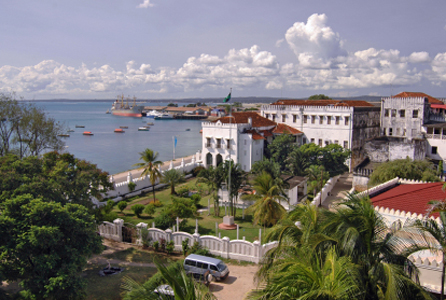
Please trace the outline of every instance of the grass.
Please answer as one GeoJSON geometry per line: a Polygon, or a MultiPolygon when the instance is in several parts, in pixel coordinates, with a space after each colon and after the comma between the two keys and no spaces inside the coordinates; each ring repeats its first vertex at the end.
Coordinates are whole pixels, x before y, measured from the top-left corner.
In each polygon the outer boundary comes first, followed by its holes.
{"type": "Polygon", "coordinates": [[[124,250],[118,251],[108,254],[102,256],[109,259],[114,259],[128,262],[143,263],[153,263],[154,258],[156,257],[163,263],[168,263],[174,259],[183,258],[176,254],[168,255],[164,253],[155,253],[152,251],[141,250],[133,247],[124,250]]]}
{"type": "Polygon", "coordinates": [[[114,275],[101,277],[97,273],[105,266],[93,264],[84,271],[83,275],[87,283],[86,291],[87,295],[86,299],[91,300],[121,300],[123,291],[121,288],[124,276],[130,277],[138,282],[142,283],[146,281],[157,272],[157,268],[148,267],[144,267],[124,266],[125,270],[121,273],[114,275]]]}
{"type": "MultiPolygon", "coordinates": [[[[164,206],[168,205],[172,203],[170,192],[170,188],[166,187],[165,189],[155,191],[155,198],[162,203],[162,207],[157,207],[153,216],[149,216],[143,213],[139,219],[131,210],[131,206],[138,203],[145,205],[153,201],[153,195],[151,192],[141,197],[135,198],[130,202],[126,209],[121,214],[116,206],[113,211],[127,223],[135,225],[141,222],[147,223],[151,227],[155,216],[161,212],[164,206]]],[[[245,214],[244,220],[242,209],[237,209],[235,219],[234,217],[235,223],[239,225],[239,238],[243,240],[243,236],[248,241],[252,242],[259,239],[259,230],[262,226],[254,226],[252,223],[252,215],[245,214]]],[[[215,229],[215,223],[222,223],[224,212],[224,207],[220,207],[220,217],[213,216],[214,210],[212,207],[209,216],[207,211],[201,213],[198,219],[199,229],[198,231],[200,235],[217,235],[215,229]]],[[[199,189],[206,190],[207,186],[202,183],[197,183],[197,179],[193,178],[182,184],[175,186],[176,191],[184,186],[191,190],[197,190],[199,189]]],[[[193,234],[195,231],[195,219],[188,219],[186,226],[179,230],[193,234]]],[[[236,230],[218,230],[222,237],[226,236],[231,239],[236,239],[237,235],[236,230]]],[[[198,204],[202,207],[207,207],[208,203],[209,195],[204,195],[198,204]]],[[[211,200],[211,205],[214,203],[211,200]]]]}

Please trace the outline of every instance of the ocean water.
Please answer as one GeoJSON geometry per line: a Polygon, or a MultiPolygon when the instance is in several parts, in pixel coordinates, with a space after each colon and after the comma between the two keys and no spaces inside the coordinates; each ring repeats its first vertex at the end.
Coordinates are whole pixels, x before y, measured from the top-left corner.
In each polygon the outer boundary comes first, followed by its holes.
{"type": "MultiPolygon", "coordinates": [[[[201,149],[201,121],[195,120],[156,120],[144,117],[140,118],[116,116],[104,113],[111,108],[113,101],[100,102],[94,101],[75,101],[59,102],[49,101],[47,102],[33,102],[36,106],[44,108],[47,115],[62,123],[76,132],[70,132],[70,137],[63,138],[67,146],[65,150],[78,158],[83,159],[95,164],[101,169],[113,174],[132,169],[132,165],[139,162],[139,153],[148,148],[158,152],[158,159],[162,161],[172,160],[174,148],[173,136],[177,136],[177,144],[175,148],[175,157],[179,158],[194,154],[201,149]],[[149,131],[138,131],[138,127],[145,126],[149,122],[154,122],[149,131]],[[115,133],[113,130],[122,126],[128,126],[124,133],[115,133]],[[84,136],[83,131],[91,131],[94,136],[84,136]],[[82,125],[86,128],[75,128],[76,125],[82,125]]],[[[163,103],[144,103],[145,106],[167,105],[163,103]]]]}

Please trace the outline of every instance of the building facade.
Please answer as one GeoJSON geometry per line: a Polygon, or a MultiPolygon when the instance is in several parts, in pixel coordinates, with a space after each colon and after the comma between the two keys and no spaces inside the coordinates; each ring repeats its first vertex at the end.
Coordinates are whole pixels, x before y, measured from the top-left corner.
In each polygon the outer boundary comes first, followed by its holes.
{"type": "Polygon", "coordinates": [[[261,108],[261,115],[266,118],[276,122],[285,124],[298,130],[303,132],[302,140],[302,144],[309,143],[314,143],[322,147],[334,143],[352,151],[351,159],[349,162],[350,168],[360,162],[364,157],[363,147],[366,141],[380,135],[380,108],[373,105],[365,101],[316,100],[279,100],[271,105],[263,105],[261,108]]]}
{"type": "Polygon", "coordinates": [[[250,171],[253,163],[263,159],[265,145],[265,141],[272,141],[273,136],[278,134],[289,133],[296,136],[296,142],[300,142],[302,133],[294,128],[286,126],[278,125],[277,123],[265,118],[254,112],[234,112],[232,116],[222,117],[213,122],[202,122],[202,159],[205,167],[210,165],[217,166],[225,160],[232,160],[236,163],[240,164],[244,171],[250,171]]]}

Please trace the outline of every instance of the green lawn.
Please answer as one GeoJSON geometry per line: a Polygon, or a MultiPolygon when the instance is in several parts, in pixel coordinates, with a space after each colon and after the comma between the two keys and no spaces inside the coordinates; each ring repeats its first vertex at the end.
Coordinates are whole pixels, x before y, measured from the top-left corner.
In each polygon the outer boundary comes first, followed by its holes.
{"type": "MultiPolygon", "coordinates": [[[[118,217],[123,219],[126,223],[130,223],[135,225],[141,222],[147,223],[151,227],[155,216],[164,208],[162,207],[156,208],[155,215],[150,216],[143,214],[138,219],[131,209],[131,206],[138,203],[145,205],[153,201],[153,195],[151,192],[141,197],[133,198],[125,210],[121,214],[115,205],[114,212],[117,212],[118,217]]],[[[252,225],[252,216],[245,214],[244,220],[242,217],[242,209],[237,209],[235,219],[235,223],[239,225],[240,230],[238,238],[242,239],[244,235],[247,241],[253,241],[258,240],[260,226],[256,226],[252,225]]],[[[216,235],[215,228],[215,222],[222,223],[224,212],[224,207],[220,207],[220,217],[213,216],[214,212],[212,207],[209,216],[207,211],[201,213],[198,219],[199,228],[198,232],[202,235],[216,235]]],[[[164,205],[172,204],[170,192],[170,188],[166,188],[162,190],[155,191],[155,196],[157,200],[161,202],[164,205]]],[[[206,190],[207,186],[202,183],[197,184],[197,179],[195,178],[177,186],[176,189],[177,190],[185,186],[192,190],[202,189],[206,190]]],[[[186,227],[179,230],[193,234],[195,231],[195,219],[188,219],[186,227]]],[[[227,236],[231,239],[236,239],[236,230],[219,230],[221,237],[227,236]]],[[[209,195],[203,195],[200,204],[203,207],[207,207],[209,195]]],[[[211,205],[213,204],[211,200],[211,205]]]]}

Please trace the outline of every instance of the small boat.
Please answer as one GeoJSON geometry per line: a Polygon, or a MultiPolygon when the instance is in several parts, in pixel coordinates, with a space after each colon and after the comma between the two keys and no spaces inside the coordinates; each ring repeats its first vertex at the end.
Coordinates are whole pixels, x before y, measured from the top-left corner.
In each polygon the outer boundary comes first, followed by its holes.
{"type": "Polygon", "coordinates": [[[75,128],[85,128],[85,126],[83,125],[76,125],[75,128]]]}
{"type": "Polygon", "coordinates": [[[139,126],[138,131],[149,131],[149,128],[145,126],[141,127],[140,128],[139,126]]]}
{"type": "Polygon", "coordinates": [[[190,131],[190,129],[188,128],[184,131],[190,131]]]}
{"type": "Polygon", "coordinates": [[[147,122],[147,125],[154,125],[154,123],[152,122],[147,122]]]}
{"type": "Polygon", "coordinates": [[[106,114],[111,114],[110,110],[108,110],[107,109],[106,114]]]}
{"type": "Polygon", "coordinates": [[[126,131],[122,130],[124,129],[118,128],[113,131],[116,133],[123,133],[126,131]]]}
{"type": "Polygon", "coordinates": [[[93,133],[89,131],[85,131],[84,130],[83,135],[93,135],[93,133]]]}
{"type": "Polygon", "coordinates": [[[128,129],[128,126],[120,126],[120,128],[124,129],[128,129]]]}
{"type": "Polygon", "coordinates": [[[70,129],[66,132],[76,132],[74,130],[70,129]]]}
{"type": "Polygon", "coordinates": [[[171,114],[165,113],[159,116],[155,116],[154,119],[157,120],[163,120],[174,119],[174,116],[171,114]]]}
{"type": "Polygon", "coordinates": [[[70,135],[68,134],[59,134],[56,136],[63,137],[70,137],[70,135]]]}
{"type": "Polygon", "coordinates": [[[146,117],[151,118],[153,118],[161,115],[163,114],[155,110],[153,110],[151,111],[146,113],[146,117]]]}

